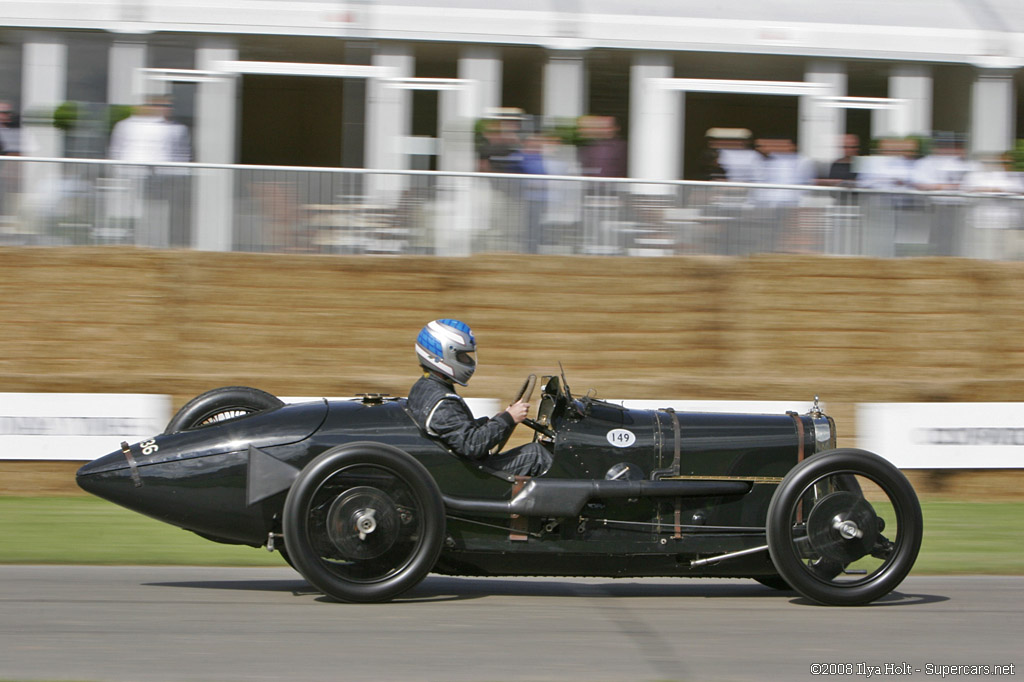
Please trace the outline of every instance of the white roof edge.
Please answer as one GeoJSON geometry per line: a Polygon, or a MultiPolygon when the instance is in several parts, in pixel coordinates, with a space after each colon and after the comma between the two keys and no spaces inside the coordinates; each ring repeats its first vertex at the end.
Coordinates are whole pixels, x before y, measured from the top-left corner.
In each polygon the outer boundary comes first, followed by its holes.
{"type": "Polygon", "coordinates": [[[118,0],[94,0],[77,4],[45,0],[5,0],[0,21],[5,29],[92,30],[132,34],[178,32],[199,34],[315,36],[385,40],[523,45],[579,50],[599,48],[685,52],[724,52],[779,55],[967,63],[983,67],[1015,69],[1024,66],[1024,33],[982,30],[975,27],[943,28],[820,23],[768,22],[720,18],[710,19],[622,14],[589,14],[568,24],[565,13],[501,9],[460,9],[458,13],[438,12],[436,7],[389,5],[350,5],[353,11],[340,12],[337,5],[314,2],[277,2],[218,0],[202,5],[194,0],[165,1],[157,5],[145,5],[141,15],[126,20],[118,0]]]}

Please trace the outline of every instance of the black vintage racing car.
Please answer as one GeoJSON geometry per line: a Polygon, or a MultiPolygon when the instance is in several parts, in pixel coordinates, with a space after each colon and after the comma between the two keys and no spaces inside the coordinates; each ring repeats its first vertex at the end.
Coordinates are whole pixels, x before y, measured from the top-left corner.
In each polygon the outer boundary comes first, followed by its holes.
{"type": "MultiPolygon", "coordinates": [[[[922,537],[922,515],[915,492],[901,472],[883,458],[862,450],[836,449],[835,422],[816,406],[807,414],[749,415],[629,409],[591,397],[573,397],[563,374],[545,378],[537,418],[524,421],[553,453],[554,466],[542,477],[518,478],[457,456],[427,434],[406,410],[404,399],[373,395],[352,399],[286,404],[268,393],[248,387],[225,387],[204,393],[183,406],[160,436],[122,448],[81,467],[76,480],[85,491],[216,541],[276,549],[313,586],[339,601],[388,601],[416,585],[430,572],[460,576],[747,577],[830,606],[863,604],[884,597],[899,585],[915,563],[922,537]]],[[[519,392],[527,397],[534,391],[532,375],[519,392]]]]}

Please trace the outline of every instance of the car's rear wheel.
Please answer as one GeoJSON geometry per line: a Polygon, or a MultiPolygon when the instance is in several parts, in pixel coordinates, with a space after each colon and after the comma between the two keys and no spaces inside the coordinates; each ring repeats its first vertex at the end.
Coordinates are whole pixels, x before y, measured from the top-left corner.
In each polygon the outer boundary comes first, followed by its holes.
{"type": "Polygon", "coordinates": [[[192,399],[181,408],[168,423],[164,433],[169,434],[184,430],[198,428],[245,416],[249,414],[282,406],[283,401],[269,393],[255,388],[240,386],[230,386],[210,390],[192,399]]]}
{"type": "Polygon", "coordinates": [[[445,527],[444,504],[438,487],[424,466],[401,450],[378,443],[353,443],[328,450],[311,462],[299,475],[286,498],[283,515],[283,529],[291,563],[313,586],[334,599],[352,602],[373,602],[390,600],[417,585],[433,568],[441,551],[445,527]]]}
{"type": "Polygon", "coordinates": [[[771,558],[781,578],[802,595],[819,603],[833,605],[865,604],[887,595],[899,585],[911,569],[917,557],[922,537],[922,517],[919,502],[911,485],[899,470],[883,458],[863,450],[841,449],[810,457],[793,468],[778,487],[769,505],[767,517],[767,538],[771,558]]]}

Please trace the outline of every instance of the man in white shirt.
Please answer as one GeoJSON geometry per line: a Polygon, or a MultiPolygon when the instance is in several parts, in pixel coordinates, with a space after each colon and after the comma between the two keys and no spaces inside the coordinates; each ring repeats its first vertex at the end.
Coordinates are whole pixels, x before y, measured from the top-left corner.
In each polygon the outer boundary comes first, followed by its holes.
{"type": "Polygon", "coordinates": [[[1021,234],[1024,227],[1023,203],[1018,199],[1024,192],[1024,182],[1019,175],[1012,170],[1012,159],[1008,154],[1000,155],[988,155],[976,169],[969,172],[964,176],[961,186],[962,191],[978,195],[972,201],[966,242],[963,246],[964,253],[971,257],[990,259],[1020,259],[1022,252],[1021,234]]]}
{"type": "Polygon", "coordinates": [[[912,188],[912,176],[915,165],[916,144],[913,140],[901,138],[884,138],[879,141],[877,153],[864,158],[858,176],[858,186],[868,189],[892,191],[904,191],[912,188]]]}
{"type": "Polygon", "coordinates": [[[109,158],[132,164],[118,167],[117,176],[122,179],[124,193],[116,198],[112,213],[118,217],[132,222],[136,244],[155,247],[184,246],[190,241],[189,220],[191,209],[190,179],[188,169],[156,166],[151,164],[185,162],[190,161],[190,143],[187,127],[170,119],[171,103],[168,98],[154,97],[137,108],[132,115],[116,124],[112,130],[109,148],[109,158]]]}
{"type": "MultiPolygon", "coordinates": [[[[812,161],[798,154],[796,146],[792,140],[784,138],[772,138],[757,141],[764,158],[760,166],[760,174],[756,181],[761,183],[779,185],[809,185],[814,183],[815,169],[812,161]]],[[[763,205],[777,207],[798,205],[803,192],[786,189],[760,189],[756,195],[756,201],[763,205]]]]}
{"type": "MultiPolygon", "coordinates": [[[[814,250],[815,245],[808,243],[800,225],[800,202],[804,194],[802,190],[764,187],[753,190],[750,196],[756,207],[756,215],[763,226],[757,231],[754,251],[799,251],[814,250]]],[[[756,143],[757,150],[763,157],[757,182],[774,185],[812,185],[816,174],[813,162],[798,154],[795,143],[788,138],[777,137],[760,139],[756,143]]]]}
{"type": "Polygon", "coordinates": [[[711,179],[742,183],[757,183],[760,176],[763,156],[750,146],[751,130],[740,128],[711,128],[707,132],[709,151],[721,173],[712,173],[711,179]]]}
{"type": "Polygon", "coordinates": [[[187,162],[190,158],[189,134],[186,127],[169,119],[171,102],[164,98],[151,98],[147,103],[138,107],[132,115],[116,124],[113,129],[110,140],[109,155],[111,159],[134,163],[187,162]]]}
{"type": "MultiPolygon", "coordinates": [[[[912,172],[912,180],[915,190],[935,192],[959,192],[964,176],[977,169],[977,165],[966,159],[962,139],[950,134],[939,134],[933,141],[932,151],[915,163],[912,172]]],[[[960,197],[939,195],[927,198],[930,209],[930,246],[932,254],[950,256],[962,255],[959,247],[964,241],[960,234],[965,228],[964,200],[960,197]]]]}

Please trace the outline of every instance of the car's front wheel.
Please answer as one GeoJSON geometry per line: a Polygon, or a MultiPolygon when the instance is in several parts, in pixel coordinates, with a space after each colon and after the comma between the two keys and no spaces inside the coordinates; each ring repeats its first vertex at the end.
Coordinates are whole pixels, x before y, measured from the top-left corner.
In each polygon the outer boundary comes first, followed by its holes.
{"type": "Polygon", "coordinates": [[[775,590],[784,591],[789,591],[793,589],[790,586],[784,579],[777,575],[773,575],[769,576],[759,576],[754,578],[755,581],[765,586],[775,590]]]}
{"type": "Polygon", "coordinates": [[[283,513],[283,530],[291,564],[315,587],[330,597],[348,602],[373,602],[390,600],[417,585],[433,568],[441,551],[445,528],[444,504],[438,487],[424,466],[401,450],[378,443],[354,443],[327,450],[304,468],[287,495],[283,513]]]}
{"type": "Polygon", "coordinates": [[[917,557],[922,537],[922,514],[916,494],[908,481],[896,467],[877,455],[862,450],[840,449],[809,457],[788,473],[774,494],[767,512],[767,538],[770,555],[780,577],[800,594],[819,603],[831,605],[853,605],[869,603],[888,594],[899,585],[911,569],[917,557]]]}

